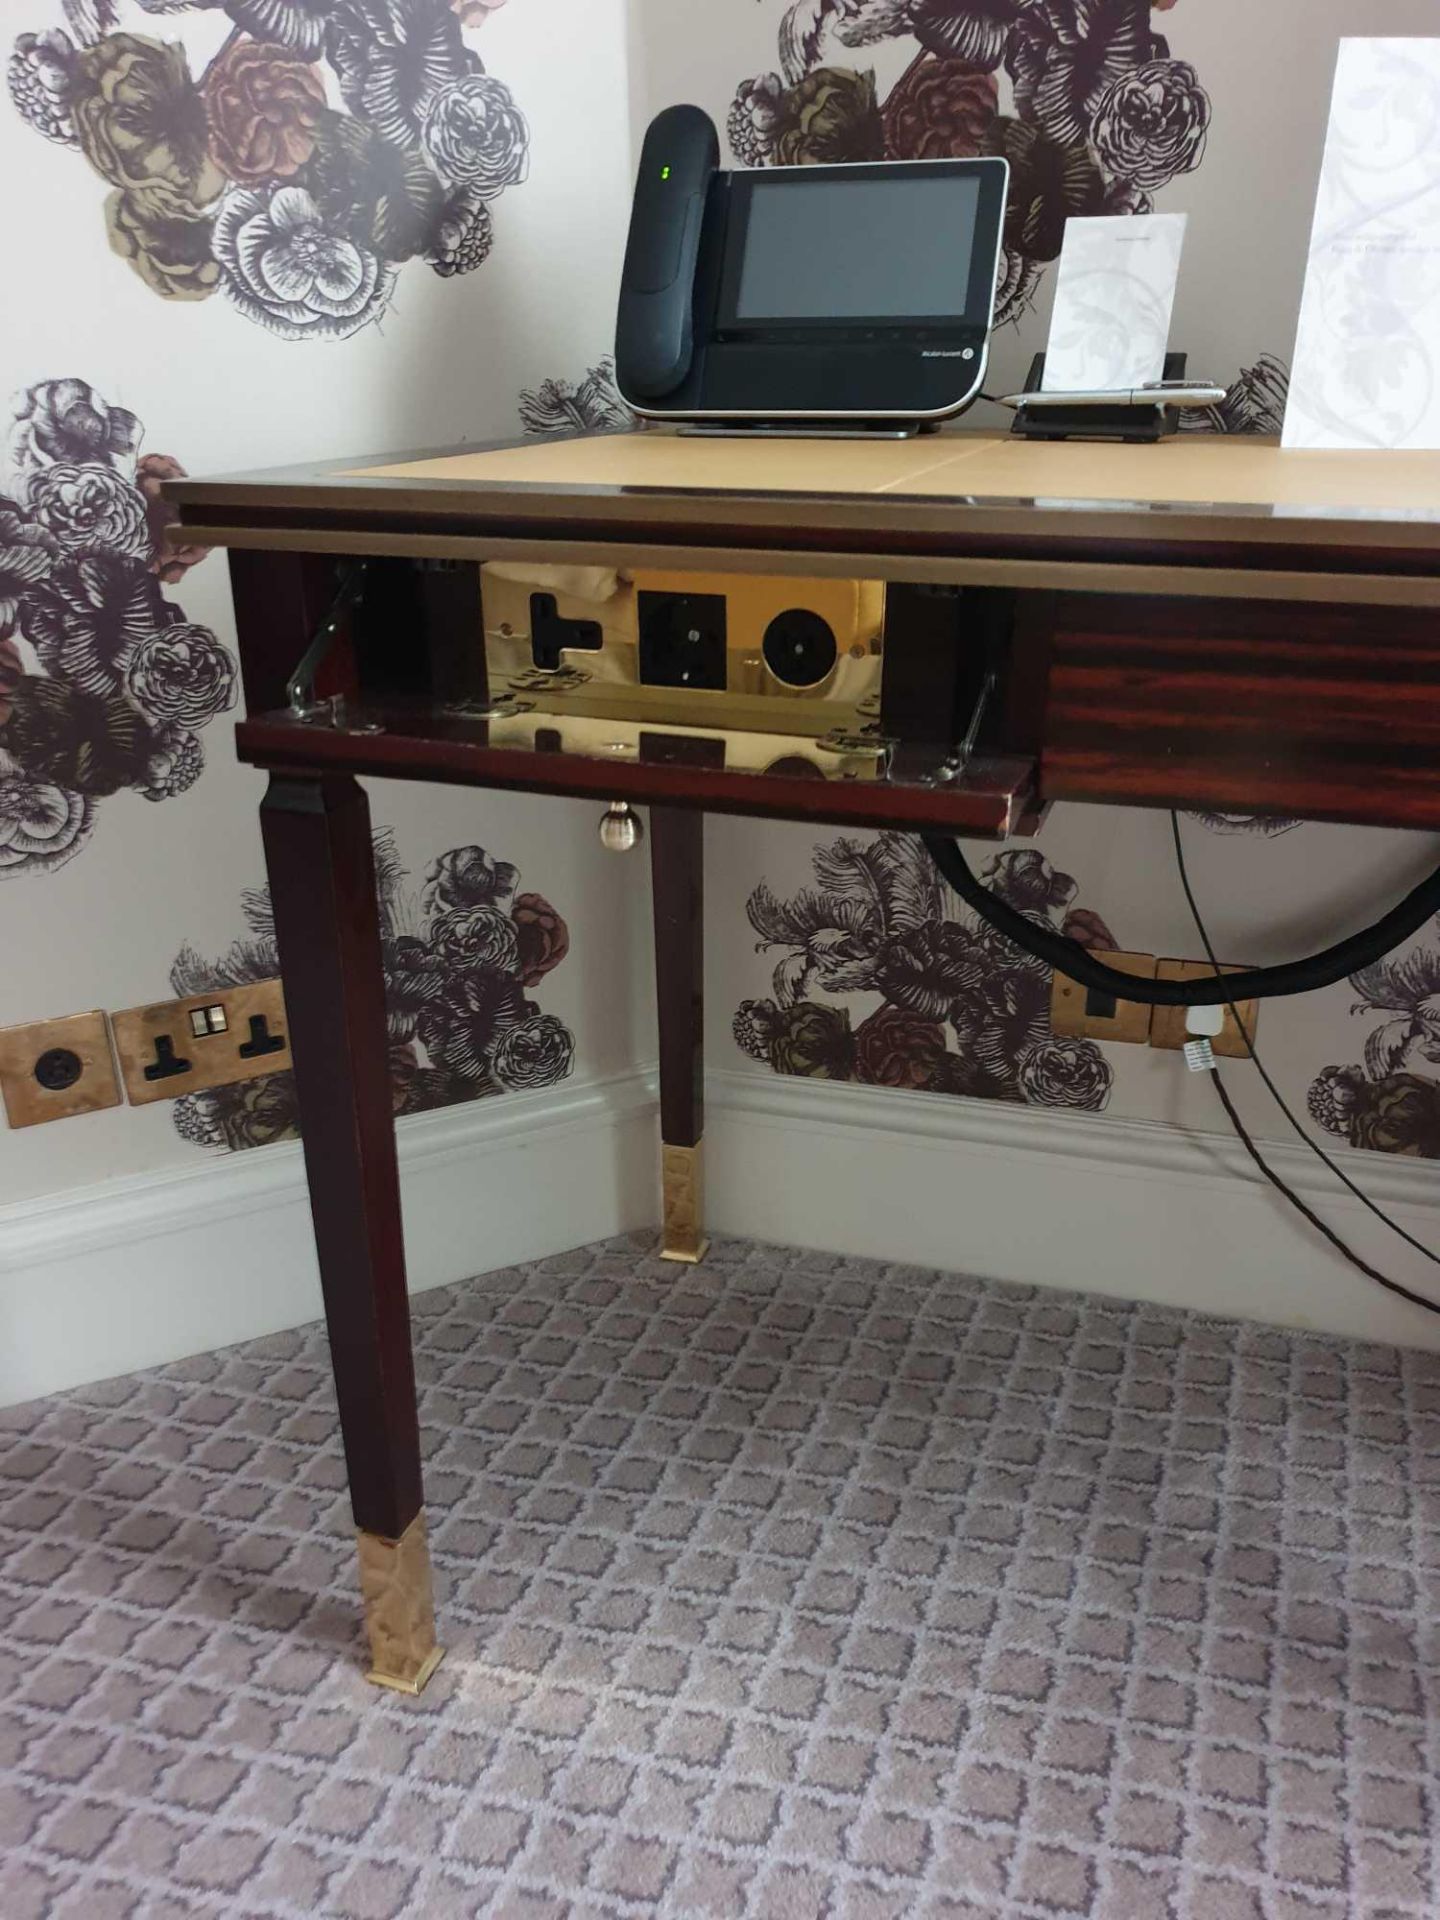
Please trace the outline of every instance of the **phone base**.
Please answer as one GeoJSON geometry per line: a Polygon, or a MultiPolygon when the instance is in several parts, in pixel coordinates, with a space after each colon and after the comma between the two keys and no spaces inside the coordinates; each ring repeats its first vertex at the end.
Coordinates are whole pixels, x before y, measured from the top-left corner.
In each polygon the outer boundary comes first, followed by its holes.
{"type": "Polygon", "coordinates": [[[834,439],[863,440],[906,440],[939,431],[941,423],[928,421],[900,422],[883,420],[874,422],[861,421],[824,423],[800,421],[710,422],[698,421],[681,423],[676,430],[680,435],[705,437],[834,439]]]}

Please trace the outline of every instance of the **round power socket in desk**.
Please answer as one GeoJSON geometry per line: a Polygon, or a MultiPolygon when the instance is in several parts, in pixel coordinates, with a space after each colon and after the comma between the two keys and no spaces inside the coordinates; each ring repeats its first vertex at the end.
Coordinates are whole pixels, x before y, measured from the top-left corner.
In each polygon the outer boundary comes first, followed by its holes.
{"type": "Polygon", "coordinates": [[[791,608],[775,616],[766,629],[762,644],[762,654],[769,672],[782,684],[797,688],[808,688],[820,684],[833,670],[839,655],[834,630],[821,615],[807,608],[791,608]]]}

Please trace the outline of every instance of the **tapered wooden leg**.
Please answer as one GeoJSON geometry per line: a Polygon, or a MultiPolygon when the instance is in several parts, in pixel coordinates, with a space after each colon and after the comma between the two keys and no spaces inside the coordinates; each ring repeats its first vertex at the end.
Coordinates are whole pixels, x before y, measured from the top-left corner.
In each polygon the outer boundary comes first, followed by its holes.
{"type": "Polygon", "coordinates": [[[662,1257],[694,1263],[705,1253],[702,1163],[703,1127],[703,813],[657,806],[650,811],[650,838],[654,911],[659,1037],[662,1158],[662,1257]]]}
{"type": "Polygon", "coordinates": [[[358,1531],[361,1584],[372,1657],[372,1681],[418,1693],[437,1665],[430,1563],[424,1523],[419,1437],[387,1052],[383,976],[369,813],[366,795],[351,777],[290,778],[272,775],[261,815],[299,1102],[304,1153],[353,1512],[358,1531]]]}

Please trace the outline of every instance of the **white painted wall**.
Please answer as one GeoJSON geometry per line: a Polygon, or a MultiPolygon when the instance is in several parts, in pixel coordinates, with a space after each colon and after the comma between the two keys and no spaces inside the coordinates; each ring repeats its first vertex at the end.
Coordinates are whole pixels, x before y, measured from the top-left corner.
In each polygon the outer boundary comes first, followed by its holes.
{"type": "MultiPolygon", "coordinates": [[[[1060,1289],[1077,1288],[1360,1338],[1440,1349],[1440,1320],[1368,1284],[1295,1226],[1233,1142],[1164,1125],[721,1070],[708,1075],[707,1200],[711,1232],[1060,1289]]],[[[319,1316],[320,1300],[299,1147],[290,1144],[122,1178],[0,1210],[0,1406],[299,1324],[319,1316]]],[[[398,1126],[410,1285],[418,1292],[622,1232],[651,1230],[658,1212],[654,1069],[417,1116],[398,1126]]],[[[1334,1189],[1301,1146],[1274,1148],[1276,1167],[1358,1250],[1410,1288],[1427,1288],[1433,1269],[1334,1189]]],[[[1440,1198],[1425,1163],[1340,1152],[1345,1165],[1417,1238],[1440,1245],[1440,1198]]]]}

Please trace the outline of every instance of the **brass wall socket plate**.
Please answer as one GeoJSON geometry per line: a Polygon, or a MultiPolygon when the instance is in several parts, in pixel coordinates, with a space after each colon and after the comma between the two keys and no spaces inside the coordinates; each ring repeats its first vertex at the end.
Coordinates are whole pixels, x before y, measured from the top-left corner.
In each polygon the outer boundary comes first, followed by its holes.
{"type": "MultiPolygon", "coordinates": [[[[1186,1030],[1186,1009],[1182,1007],[1155,1007],[1149,1043],[1158,1048],[1181,1050],[1192,1036],[1186,1030]]],[[[1249,1051],[1228,1007],[1224,1011],[1224,1026],[1219,1034],[1210,1037],[1213,1054],[1222,1057],[1249,1058],[1249,1051]]],[[[1183,981],[1214,978],[1215,969],[1207,962],[1160,960],[1157,970],[1156,979],[1183,981]]],[[[1246,1030],[1253,1041],[1258,1017],[1258,1001],[1244,1000],[1236,1003],[1246,1030]]],[[[1221,975],[1248,970],[1237,965],[1225,965],[1220,968],[1221,975]]]]}
{"type": "Polygon", "coordinates": [[[9,1126],[16,1129],[123,1104],[105,1013],[100,1010],[0,1029],[0,1085],[9,1126]]]}
{"type": "Polygon", "coordinates": [[[134,1105],[175,1098],[186,1093],[259,1077],[292,1067],[281,981],[274,979],[119,1012],[111,1018],[127,1096],[134,1105]],[[251,1030],[255,1020],[264,1022],[263,1028],[251,1030]]]}
{"type": "MultiPolygon", "coordinates": [[[[1053,1033],[1065,1037],[1080,1037],[1143,1045],[1150,1040],[1152,1008],[1144,1003],[1117,998],[1112,1002],[1057,971],[1052,979],[1051,1022],[1053,1033]]],[[[1158,962],[1153,955],[1101,950],[1094,953],[1095,960],[1141,979],[1154,979],[1158,962]]]]}

